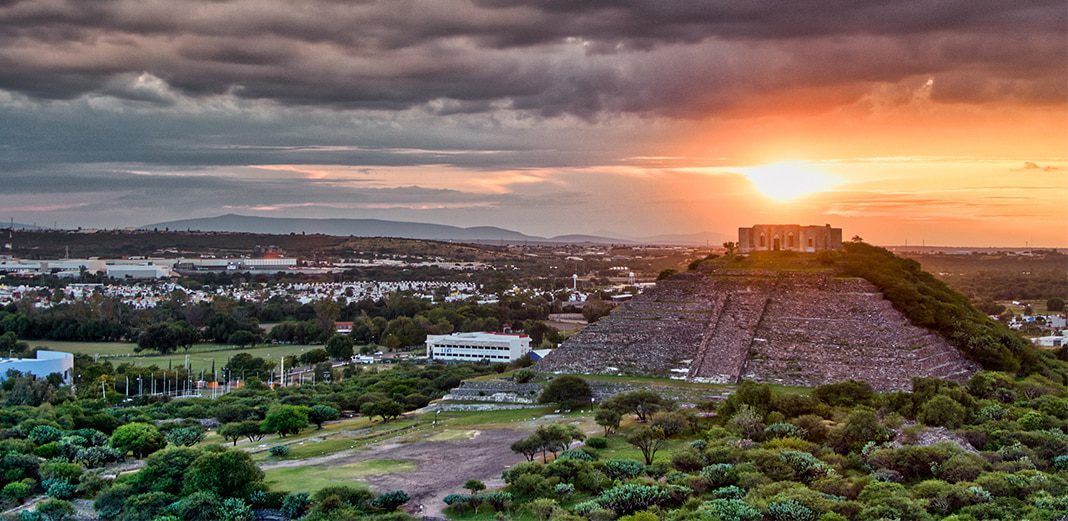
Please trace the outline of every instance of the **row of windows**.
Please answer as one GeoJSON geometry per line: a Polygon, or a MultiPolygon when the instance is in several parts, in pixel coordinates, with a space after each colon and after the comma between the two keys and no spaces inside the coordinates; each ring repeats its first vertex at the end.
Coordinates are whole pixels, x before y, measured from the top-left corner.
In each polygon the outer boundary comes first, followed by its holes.
{"type": "MultiPolygon", "coordinates": [[[[792,233],[787,235],[787,247],[795,247],[796,243],[795,238],[792,233]]],[[[762,248],[766,246],[766,240],[764,234],[760,234],[759,239],[759,244],[762,248]]],[[[807,246],[812,247],[814,246],[814,239],[808,237],[807,242],[807,246]]]]}
{"type": "Polygon", "coordinates": [[[462,358],[475,360],[488,359],[493,359],[508,360],[510,356],[504,355],[487,355],[465,354],[438,354],[437,357],[448,358],[462,358]]]}
{"type": "Polygon", "coordinates": [[[433,344],[432,347],[436,349],[439,348],[448,348],[471,349],[494,350],[500,350],[507,351],[511,348],[504,346],[506,347],[496,346],[482,346],[460,345],[453,345],[433,344]]]}

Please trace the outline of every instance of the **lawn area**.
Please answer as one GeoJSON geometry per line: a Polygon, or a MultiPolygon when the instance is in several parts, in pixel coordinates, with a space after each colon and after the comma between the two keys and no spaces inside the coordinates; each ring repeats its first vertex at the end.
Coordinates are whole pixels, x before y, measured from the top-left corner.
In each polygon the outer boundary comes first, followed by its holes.
{"type": "Polygon", "coordinates": [[[326,424],[322,430],[308,429],[295,436],[280,438],[272,436],[251,444],[239,443],[255,447],[253,457],[256,461],[273,462],[288,460],[297,460],[323,456],[360,447],[392,436],[403,436],[429,425],[424,419],[416,417],[400,419],[384,423],[371,421],[364,416],[326,424]],[[289,454],[281,458],[269,455],[266,449],[275,445],[287,445],[290,449],[289,454]],[[397,434],[382,434],[395,432],[397,434]]]}
{"type": "Polygon", "coordinates": [[[93,356],[98,355],[102,358],[110,359],[114,364],[129,363],[140,366],[156,365],[161,368],[183,366],[188,355],[191,370],[211,370],[213,360],[217,368],[223,367],[234,354],[245,352],[257,357],[273,360],[277,360],[283,356],[300,354],[311,349],[322,348],[322,345],[266,345],[242,349],[230,345],[218,344],[196,344],[188,352],[182,350],[166,355],[161,355],[148,351],[134,353],[134,343],[104,342],[71,342],[44,340],[27,341],[33,347],[45,347],[49,349],[93,356]]]}
{"type": "Polygon", "coordinates": [[[341,485],[352,486],[358,484],[352,482],[368,476],[408,472],[415,469],[415,464],[404,460],[380,459],[341,465],[288,467],[271,469],[267,470],[265,480],[271,490],[286,491],[302,491],[312,493],[327,487],[341,485]]]}
{"type": "MultiPolygon", "coordinates": [[[[608,442],[608,447],[604,449],[596,449],[597,455],[602,459],[630,459],[640,461],[644,461],[643,456],[640,450],[634,446],[627,443],[622,435],[614,434],[607,438],[608,442]]],[[[666,441],[664,445],[656,454],[654,461],[662,461],[669,462],[673,453],[688,446],[694,438],[688,439],[679,439],[673,438],[666,441]]]]}

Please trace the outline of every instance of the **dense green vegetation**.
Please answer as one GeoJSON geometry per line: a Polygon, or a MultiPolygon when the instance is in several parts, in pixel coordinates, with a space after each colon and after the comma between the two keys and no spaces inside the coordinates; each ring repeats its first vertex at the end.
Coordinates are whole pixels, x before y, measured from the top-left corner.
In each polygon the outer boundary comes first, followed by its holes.
{"type": "MultiPolygon", "coordinates": [[[[257,441],[269,436],[287,437],[338,419],[342,413],[375,416],[368,421],[389,421],[403,412],[424,406],[465,379],[504,369],[486,364],[417,366],[402,364],[380,371],[351,370],[338,381],[273,390],[253,380],[245,388],[214,398],[172,400],[156,397],[127,400],[113,392],[106,401],[91,391],[81,398],[57,379],[34,379],[13,374],[0,385],[0,500],[7,508],[42,494],[63,503],[44,505],[44,512],[53,507],[62,514],[73,498],[93,499],[101,517],[123,521],[146,520],[250,519],[253,509],[276,508],[322,520],[375,516],[390,520],[404,515],[389,513],[408,500],[401,491],[375,495],[363,489],[335,489],[310,497],[271,491],[263,481],[263,474],[247,451],[204,444],[209,425],[227,445],[257,441]],[[128,458],[145,459],[144,468],[115,479],[104,478],[110,468],[128,458]]],[[[79,359],[79,371],[98,375],[95,381],[112,382],[117,376],[110,364],[79,359]]],[[[288,450],[289,446],[279,444],[271,447],[288,450]]],[[[39,519],[27,513],[25,519],[39,519]]]]}
{"type": "Polygon", "coordinates": [[[886,298],[914,324],[937,332],[953,345],[988,369],[1026,373],[1039,372],[1068,384],[1068,373],[1047,354],[1034,349],[1027,341],[974,307],[967,297],[953,290],[944,282],[923,270],[918,262],[896,256],[887,250],[860,242],[846,243],[844,252],[833,260],[842,273],[865,278],[881,289],[886,298]]]}
{"type": "Polygon", "coordinates": [[[1064,386],[1037,375],[1019,381],[997,372],[981,372],[964,385],[933,379],[916,379],[912,392],[875,393],[867,384],[851,381],[819,387],[807,394],[777,392],[768,386],[744,381],[730,398],[716,406],[716,416],[705,418],[677,408],[673,402],[639,391],[615,396],[597,411],[611,411],[604,423],[615,425],[608,436],[590,438],[582,449],[571,448],[574,437],[566,424],[545,425],[512,446],[529,460],[504,472],[505,488],[488,491],[470,489],[446,496],[447,512],[459,519],[527,518],[541,520],[705,521],[974,520],[1056,520],[1068,515],[1068,399],[1064,386]]]}
{"type": "Polygon", "coordinates": [[[1068,256],[1054,250],[1033,252],[1029,256],[992,253],[964,255],[930,254],[903,254],[903,256],[916,260],[930,273],[936,274],[955,289],[976,300],[1004,301],[1009,300],[1047,300],[1053,298],[1068,299],[1068,256]]]}
{"type": "Polygon", "coordinates": [[[456,331],[499,330],[502,324],[531,325],[547,317],[552,308],[545,298],[532,295],[507,296],[495,305],[482,305],[466,302],[436,304],[407,294],[394,294],[378,300],[364,300],[347,304],[326,300],[305,305],[292,298],[273,297],[264,302],[237,301],[218,296],[212,303],[190,303],[185,292],[176,291],[156,308],[138,309],[98,294],[83,302],[60,304],[43,309],[33,307],[33,296],[18,304],[13,304],[0,308],[0,335],[11,332],[20,339],[75,341],[136,341],[138,350],[147,349],[167,353],[180,348],[187,349],[199,341],[244,346],[270,341],[302,344],[327,342],[333,334],[335,321],[354,321],[352,340],[360,344],[379,344],[392,348],[420,344],[427,334],[438,334],[456,331]],[[265,336],[261,329],[260,322],[279,323],[265,336]]]}

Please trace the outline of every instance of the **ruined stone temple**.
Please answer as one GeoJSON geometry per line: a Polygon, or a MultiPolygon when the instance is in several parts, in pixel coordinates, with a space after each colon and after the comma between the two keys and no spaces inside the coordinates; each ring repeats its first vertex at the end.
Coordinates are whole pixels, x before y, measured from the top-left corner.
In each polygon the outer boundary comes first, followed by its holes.
{"type": "MultiPolygon", "coordinates": [[[[664,280],[576,334],[538,363],[537,370],[550,372],[657,375],[710,383],[734,383],[746,378],[763,382],[810,386],[852,379],[867,381],[878,390],[910,389],[912,377],[936,377],[963,381],[980,368],[938,335],[910,323],[872,284],[864,279],[837,277],[830,273],[721,269],[709,274],[689,272],[664,280]]],[[[808,238],[794,226],[796,240],[808,238]]]]}
{"type": "Polygon", "coordinates": [[[836,250],[842,248],[842,228],[833,228],[829,225],[821,226],[814,225],[806,226],[794,224],[779,224],[765,225],[761,224],[750,227],[742,227],[738,229],[738,246],[741,253],[749,253],[755,251],[782,251],[815,252],[825,250],[836,250]]]}

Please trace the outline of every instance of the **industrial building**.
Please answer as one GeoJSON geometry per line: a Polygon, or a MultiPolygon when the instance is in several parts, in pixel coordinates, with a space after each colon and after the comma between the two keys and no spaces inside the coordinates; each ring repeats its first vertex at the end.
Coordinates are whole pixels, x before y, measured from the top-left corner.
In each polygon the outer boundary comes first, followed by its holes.
{"type": "Polygon", "coordinates": [[[493,362],[509,362],[519,359],[531,351],[530,344],[530,338],[526,335],[514,335],[497,333],[477,332],[457,333],[446,335],[428,335],[426,342],[426,352],[429,359],[435,360],[476,362],[482,360],[487,360],[493,362]]]}
{"type": "Polygon", "coordinates": [[[23,374],[30,375],[40,378],[44,378],[51,374],[58,374],[62,376],[63,382],[69,384],[72,380],[72,373],[74,362],[74,357],[72,353],[44,350],[37,350],[35,359],[11,358],[0,358],[0,381],[6,379],[8,372],[13,370],[23,374]]]}

